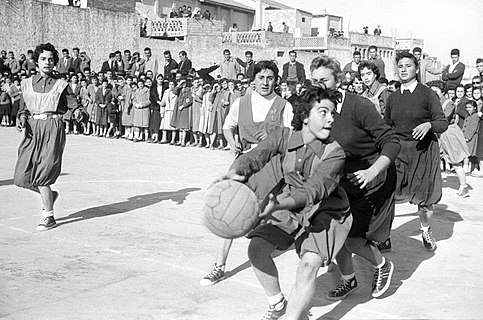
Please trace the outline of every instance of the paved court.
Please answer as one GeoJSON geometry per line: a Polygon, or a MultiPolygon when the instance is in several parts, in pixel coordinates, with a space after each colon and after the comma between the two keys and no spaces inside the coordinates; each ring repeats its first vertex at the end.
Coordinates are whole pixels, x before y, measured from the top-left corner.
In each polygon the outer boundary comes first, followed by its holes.
{"type": "MultiPolygon", "coordinates": [[[[243,238],[234,242],[227,264],[228,279],[212,287],[199,287],[199,279],[209,271],[218,241],[201,223],[200,212],[206,188],[213,179],[225,173],[232,159],[228,152],[111,140],[101,138],[69,135],[64,158],[63,172],[53,189],[61,193],[55,208],[59,227],[43,233],[34,232],[40,216],[41,203],[37,195],[14,186],[12,178],[20,136],[15,129],[1,127],[0,132],[0,199],[3,207],[0,213],[0,319],[108,319],[215,320],[260,319],[267,307],[266,298],[249,265],[246,253],[248,241],[243,238]]],[[[320,271],[310,319],[483,319],[483,279],[481,275],[483,220],[483,179],[469,178],[469,183],[473,188],[470,198],[460,199],[456,196],[457,179],[450,175],[444,179],[443,199],[436,209],[433,226],[439,249],[433,254],[424,250],[421,243],[416,208],[406,204],[397,206],[392,237],[394,250],[386,255],[396,266],[391,289],[380,299],[371,298],[372,267],[360,259],[355,259],[361,289],[341,302],[332,302],[325,299],[326,292],[339,282],[338,268],[328,274],[320,271]]],[[[284,292],[288,294],[293,284],[298,258],[292,250],[276,256],[284,292]]]]}

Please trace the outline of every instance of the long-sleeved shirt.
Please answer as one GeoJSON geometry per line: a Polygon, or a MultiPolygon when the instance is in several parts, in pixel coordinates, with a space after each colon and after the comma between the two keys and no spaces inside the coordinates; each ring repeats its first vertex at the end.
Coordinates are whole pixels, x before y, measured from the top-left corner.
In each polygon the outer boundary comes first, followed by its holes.
{"type": "Polygon", "coordinates": [[[399,137],[403,140],[409,141],[413,141],[412,132],[414,128],[423,123],[430,122],[431,128],[427,135],[434,133],[443,133],[448,128],[448,123],[443,112],[440,100],[436,94],[432,90],[415,81],[411,86],[405,87],[403,86],[389,97],[386,107],[385,119],[387,124],[391,126],[399,137]]]}
{"type": "MultiPolygon", "coordinates": [[[[293,211],[302,214],[309,214],[314,206],[330,197],[337,187],[343,172],[345,154],[340,145],[329,137],[326,141],[316,140],[307,145],[304,144],[301,131],[293,131],[288,128],[277,128],[254,149],[247,153],[243,154],[234,161],[230,169],[234,169],[237,174],[248,177],[262,169],[271,159],[280,154],[282,159],[281,168],[282,176],[276,177],[276,180],[284,179],[286,186],[282,190],[295,200],[295,207],[293,211]]],[[[341,200],[336,202],[341,212],[348,209],[348,201],[343,190],[341,200]]],[[[308,225],[308,215],[302,225],[308,225]]]]}
{"type": "Polygon", "coordinates": [[[219,63],[220,67],[219,73],[220,71],[221,78],[232,79],[236,79],[237,74],[240,72],[240,66],[236,60],[236,59],[231,58],[228,60],[224,59],[219,63]]]}

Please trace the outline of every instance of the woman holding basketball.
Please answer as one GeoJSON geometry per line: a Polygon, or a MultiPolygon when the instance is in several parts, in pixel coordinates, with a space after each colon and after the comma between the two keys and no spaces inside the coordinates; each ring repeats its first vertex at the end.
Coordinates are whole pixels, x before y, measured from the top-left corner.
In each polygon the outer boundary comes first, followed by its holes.
{"type": "Polygon", "coordinates": [[[340,96],[339,91],[316,87],[311,87],[304,94],[294,108],[294,115],[292,123],[294,130],[287,128],[279,128],[272,131],[265,140],[261,141],[255,149],[237,158],[232,165],[226,177],[234,180],[245,181],[253,174],[260,171],[273,159],[278,159],[281,169],[280,174],[274,173],[279,183],[268,196],[268,202],[261,215],[262,221],[251,233],[251,242],[249,248],[249,258],[260,282],[266,288],[268,282],[272,282],[277,276],[267,258],[278,248],[284,248],[295,241],[296,250],[301,259],[296,277],[297,281],[290,295],[289,310],[285,298],[281,295],[279,303],[275,303],[265,315],[264,319],[278,319],[287,311],[287,319],[298,319],[308,306],[315,290],[317,272],[321,266],[328,265],[344,243],[352,222],[346,193],[338,185],[343,172],[345,154],[340,145],[330,137],[334,110],[340,96]],[[296,221],[301,227],[295,237],[283,230],[283,223],[296,221]]]}

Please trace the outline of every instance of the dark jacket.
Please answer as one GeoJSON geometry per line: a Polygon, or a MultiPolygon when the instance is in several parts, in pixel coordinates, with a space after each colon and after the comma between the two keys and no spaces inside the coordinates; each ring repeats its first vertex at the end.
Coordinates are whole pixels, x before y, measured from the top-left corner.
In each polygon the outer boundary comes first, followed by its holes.
{"type": "MultiPolygon", "coordinates": [[[[296,72],[298,79],[299,82],[303,82],[306,80],[305,69],[303,64],[296,61],[295,64],[296,68],[296,72]]],[[[283,66],[282,80],[286,80],[288,76],[288,73],[290,62],[285,63],[283,66]]]]}

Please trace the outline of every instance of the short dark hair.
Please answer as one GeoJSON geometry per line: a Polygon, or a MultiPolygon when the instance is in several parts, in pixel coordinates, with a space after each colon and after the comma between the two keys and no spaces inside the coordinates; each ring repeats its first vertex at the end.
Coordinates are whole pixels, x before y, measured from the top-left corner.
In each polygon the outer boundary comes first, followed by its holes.
{"type": "MultiPolygon", "coordinates": [[[[257,74],[266,69],[274,71],[273,72],[276,80],[277,78],[278,80],[279,70],[277,66],[274,61],[268,60],[261,60],[254,65],[254,69],[253,76],[254,78],[257,74]]],[[[253,79],[252,77],[251,81],[253,79]]]]}
{"type": "Polygon", "coordinates": [[[290,50],[289,53],[289,55],[293,53],[297,56],[297,52],[293,50],[290,50]]]}
{"type": "Polygon", "coordinates": [[[468,89],[472,89],[473,88],[472,84],[469,83],[464,85],[465,93],[466,93],[468,89]]]}
{"type": "Polygon", "coordinates": [[[406,58],[412,59],[415,64],[416,68],[419,68],[419,63],[417,59],[414,55],[407,51],[402,51],[396,55],[396,63],[398,63],[401,59],[406,58]]]}
{"type": "Polygon", "coordinates": [[[109,58],[114,58],[115,57],[115,53],[109,53],[109,58]]]}
{"type": "Polygon", "coordinates": [[[365,68],[366,68],[373,71],[372,72],[376,75],[376,80],[380,78],[380,72],[375,64],[367,61],[363,61],[359,64],[358,69],[358,71],[361,75],[362,70],[365,68]]]}
{"type": "Polygon", "coordinates": [[[65,48],[63,50],[62,48],[62,53],[69,53],[69,50],[65,48]]]}
{"type": "Polygon", "coordinates": [[[172,56],[171,55],[171,54],[170,50],[165,50],[163,54],[166,55],[172,56]]]}
{"type": "Polygon", "coordinates": [[[231,54],[230,50],[228,49],[224,49],[223,52],[223,54],[231,54]]]}
{"type": "Polygon", "coordinates": [[[401,82],[400,82],[396,80],[391,80],[390,82],[389,80],[389,85],[394,85],[396,89],[399,89],[401,86],[401,82]]]}
{"type": "Polygon", "coordinates": [[[178,53],[183,56],[187,56],[187,55],[186,51],[182,50],[178,53]]]}
{"type": "Polygon", "coordinates": [[[147,47],[146,48],[145,46],[144,51],[150,51],[151,53],[151,48],[147,47]]]}
{"type": "Polygon", "coordinates": [[[326,99],[331,101],[335,106],[341,99],[341,93],[335,89],[328,89],[324,86],[309,86],[303,94],[296,101],[293,108],[294,116],[293,114],[292,125],[295,131],[299,131],[303,128],[304,120],[308,118],[315,102],[319,102],[326,99]]]}
{"type": "Polygon", "coordinates": [[[377,52],[378,48],[374,45],[370,45],[372,46],[369,46],[368,51],[373,50],[371,49],[375,49],[377,52]]]}
{"type": "Polygon", "coordinates": [[[417,52],[422,53],[422,49],[419,47],[414,47],[413,50],[413,54],[417,52]]]}
{"type": "Polygon", "coordinates": [[[458,55],[459,57],[460,53],[459,49],[456,48],[451,50],[450,55],[458,55]]]}
{"type": "Polygon", "coordinates": [[[245,54],[245,56],[250,55],[252,58],[253,56],[253,52],[251,51],[246,51],[245,54]]]}
{"type": "Polygon", "coordinates": [[[353,53],[353,57],[357,56],[361,56],[361,52],[359,51],[354,51],[353,53]]]}
{"type": "Polygon", "coordinates": [[[131,51],[127,49],[125,51],[124,49],[124,54],[129,53],[130,55],[131,51]]]}
{"type": "Polygon", "coordinates": [[[114,52],[115,55],[119,55],[117,54],[121,55],[121,51],[118,50],[114,52]]]}
{"type": "Polygon", "coordinates": [[[77,47],[75,47],[74,46],[73,51],[75,51],[79,52],[81,50],[77,47]]]}
{"type": "Polygon", "coordinates": [[[477,109],[478,107],[477,103],[475,102],[477,101],[471,100],[467,100],[465,104],[465,106],[470,105],[474,108],[477,109]]]}
{"type": "Polygon", "coordinates": [[[479,64],[477,63],[482,63],[483,62],[483,58],[477,58],[476,63],[479,64]]]}
{"type": "Polygon", "coordinates": [[[45,51],[49,51],[53,53],[54,59],[54,66],[55,64],[56,66],[59,61],[59,53],[51,43],[44,43],[46,44],[41,44],[37,46],[33,52],[33,59],[35,63],[38,63],[38,60],[41,53],[45,51]]]}

